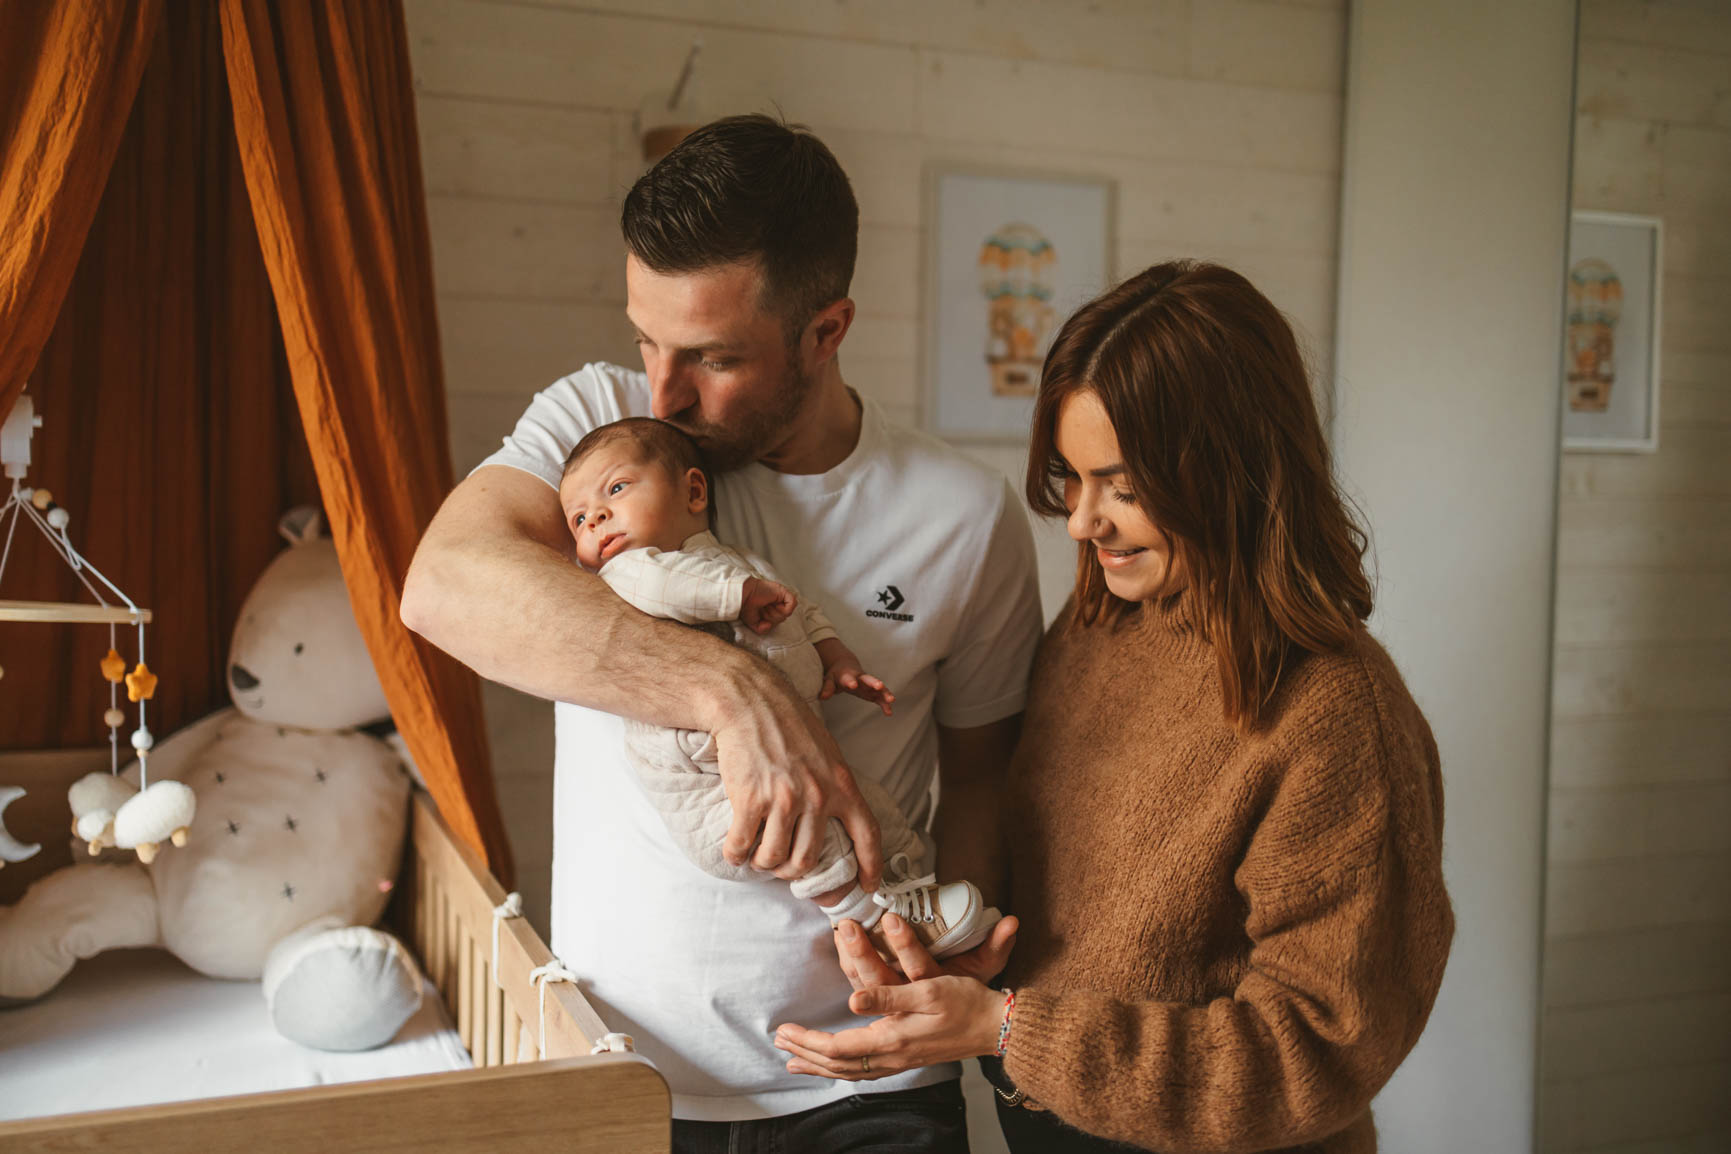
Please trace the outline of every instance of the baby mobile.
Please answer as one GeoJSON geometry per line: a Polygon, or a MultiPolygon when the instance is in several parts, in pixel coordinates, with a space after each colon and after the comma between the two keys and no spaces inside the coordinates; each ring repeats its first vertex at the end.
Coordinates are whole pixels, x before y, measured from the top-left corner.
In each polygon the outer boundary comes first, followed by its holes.
{"type": "MultiPolygon", "coordinates": [[[[0,547],[0,583],[20,524],[36,527],[77,577],[96,604],[0,600],[0,622],[107,624],[111,646],[99,666],[109,686],[109,705],[102,718],[109,730],[110,771],[88,774],[69,790],[73,833],[86,841],[93,856],[107,846],[134,850],[142,862],[150,863],[163,842],[183,846],[196,809],[193,791],[178,781],[149,782],[148,759],[155,741],[147,725],[147,706],[158,684],[145,659],[146,626],[152,617],[100,572],[73,546],[67,532],[70,516],[47,489],[25,487],[32,432],[43,425],[28,396],[20,396],[0,430],[0,462],[11,489],[0,508],[4,542],[0,547]],[[118,698],[123,684],[128,702],[136,705],[137,723],[129,738],[138,760],[138,782],[135,786],[120,770],[120,730],[127,718],[118,698]],[[130,673],[119,651],[120,628],[129,625],[136,633],[136,661],[130,673]]],[[[4,830],[3,810],[25,791],[0,786],[0,864],[25,860],[39,851],[40,845],[23,845],[4,830]]]]}

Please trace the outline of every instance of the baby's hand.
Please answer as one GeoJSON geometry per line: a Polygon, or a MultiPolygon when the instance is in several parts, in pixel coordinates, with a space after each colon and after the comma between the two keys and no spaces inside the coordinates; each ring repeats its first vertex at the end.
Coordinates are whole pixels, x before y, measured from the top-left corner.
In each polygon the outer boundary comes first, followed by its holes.
{"type": "Polygon", "coordinates": [[[797,606],[797,598],[791,590],[777,583],[752,576],[746,580],[743,587],[740,620],[755,633],[764,634],[789,618],[797,606]]]}
{"type": "Polygon", "coordinates": [[[891,715],[894,696],[881,679],[863,672],[855,655],[850,651],[844,650],[844,654],[826,669],[819,700],[827,700],[839,691],[846,692],[867,701],[877,703],[885,716],[891,715]]]}

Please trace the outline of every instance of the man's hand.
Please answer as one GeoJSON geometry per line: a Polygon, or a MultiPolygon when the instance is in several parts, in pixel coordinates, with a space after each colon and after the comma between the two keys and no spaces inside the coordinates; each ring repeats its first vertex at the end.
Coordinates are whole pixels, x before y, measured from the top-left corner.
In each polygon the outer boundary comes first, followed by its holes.
{"type": "Polygon", "coordinates": [[[793,591],[775,582],[755,577],[748,577],[743,586],[740,619],[748,628],[763,635],[789,618],[797,606],[797,598],[793,591]]]}
{"type": "Polygon", "coordinates": [[[864,801],[833,737],[783,676],[756,659],[736,650],[744,659],[722,674],[724,706],[718,719],[706,727],[716,738],[719,772],[735,816],[722,846],[725,859],[734,865],[746,864],[788,880],[810,873],[820,858],[828,819],[837,818],[853,841],[862,888],[875,889],[881,880],[881,844],[877,821],[864,801]]]}
{"type": "Polygon", "coordinates": [[[880,678],[864,672],[857,657],[845,644],[834,638],[827,638],[815,645],[826,672],[819,695],[819,700],[828,700],[838,691],[845,692],[878,705],[885,716],[891,715],[895,696],[880,678]]]}

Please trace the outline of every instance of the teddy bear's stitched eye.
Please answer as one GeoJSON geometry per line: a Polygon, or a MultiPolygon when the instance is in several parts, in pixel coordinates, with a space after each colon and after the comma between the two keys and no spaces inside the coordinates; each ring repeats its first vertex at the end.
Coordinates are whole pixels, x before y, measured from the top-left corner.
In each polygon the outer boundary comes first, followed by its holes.
{"type": "Polygon", "coordinates": [[[294,654],[298,656],[303,652],[304,647],[304,643],[297,643],[294,648],[294,654]]]}

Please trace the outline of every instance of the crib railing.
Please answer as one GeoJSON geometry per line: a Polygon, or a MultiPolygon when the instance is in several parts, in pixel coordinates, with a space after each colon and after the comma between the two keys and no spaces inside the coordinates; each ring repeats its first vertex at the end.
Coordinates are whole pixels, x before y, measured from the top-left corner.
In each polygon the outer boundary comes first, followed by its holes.
{"type": "Polygon", "coordinates": [[[578,988],[568,983],[547,983],[544,1016],[540,1013],[541,995],[530,974],[555,959],[521,916],[497,920],[497,972],[494,968],[495,911],[508,897],[472,850],[454,837],[426,795],[417,792],[412,819],[414,826],[402,877],[413,889],[399,908],[408,916],[406,931],[478,1068],[538,1059],[588,1055],[607,1030],[578,988]],[[539,1043],[545,1021],[545,1050],[539,1043]]]}

